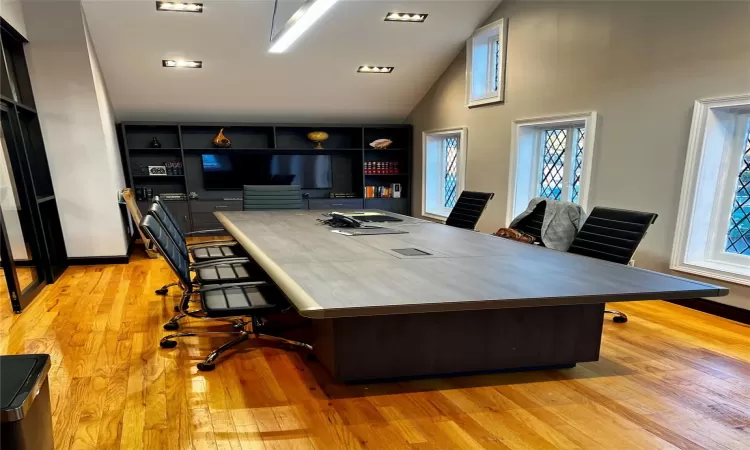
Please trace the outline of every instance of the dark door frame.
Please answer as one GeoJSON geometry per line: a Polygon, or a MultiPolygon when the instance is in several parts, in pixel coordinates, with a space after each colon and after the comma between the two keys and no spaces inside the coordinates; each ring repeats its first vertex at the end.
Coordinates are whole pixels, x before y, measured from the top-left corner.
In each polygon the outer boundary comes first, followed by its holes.
{"type": "Polygon", "coordinates": [[[10,166],[7,169],[12,173],[18,198],[18,211],[22,214],[28,214],[27,220],[23,222],[32,224],[31,229],[22,229],[31,254],[31,261],[37,271],[37,276],[32,284],[21,290],[17,270],[21,266],[13,259],[10,248],[10,244],[4,219],[0,209],[0,255],[2,259],[1,263],[5,276],[14,312],[19,313],[31,302],[46,285],[51,268],[42,260],[40,243],[42,238],[37,207],[30,170],[23,145],[17,141],[22,136],[17,114],[13,105],[9,105],[5,102],[0,102],[0,114],[6,115],[10,129],[3,128],[10,166]]]}

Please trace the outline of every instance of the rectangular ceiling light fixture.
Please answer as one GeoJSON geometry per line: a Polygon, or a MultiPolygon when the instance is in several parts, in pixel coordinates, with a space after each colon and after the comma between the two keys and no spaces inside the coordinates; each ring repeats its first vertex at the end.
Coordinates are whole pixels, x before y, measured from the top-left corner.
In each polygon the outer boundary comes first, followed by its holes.
{"type": "Polygon", "coordinates": [[[389,12],[386,16],[384,20],[386,21],[409,22],[420,23],[425,21],[428,15],[429,14],[411,13],[407,13],[389,12]]]}
{"type": "Polygon", "coordinates": [[[173,60],[162,60],[163,67],[174,68],[202,68],[202,61],[173,60]]]}
{"type": "Polygon", "coordinates": [[[338,1],[336,0],[307,0],[292,16],[280,32],[271,39],[270,53],[283,53],[308,29],[327,11],[338,1]]]}
{"type": "Polygon", "coordinates": [[[391,73],[395,67],[384,66],[360,66],[357,71],[359,73],[391,73]]]}
{"type": "Polygon", "coordinates": [[[171,11],[188,12],[203,13],[203,3],[170,2],[156,1],[156,7],[157,11],[171,11]]]}

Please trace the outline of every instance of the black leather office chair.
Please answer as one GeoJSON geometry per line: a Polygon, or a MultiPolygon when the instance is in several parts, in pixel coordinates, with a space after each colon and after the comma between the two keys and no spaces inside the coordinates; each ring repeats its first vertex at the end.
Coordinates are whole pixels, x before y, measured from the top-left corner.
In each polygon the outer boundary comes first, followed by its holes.
{"type": "Polygon", "coordinates": [[[463,191],[460,195],[454,207],[446,220],[445,224],[456,227],[474,230],[477,223],[484,211],[489,201],[494,197],[494,193],[488,193],[467,191],[463,191]]]}
{"type": "Polygon", "coordinates": [[[272,185],[268,186],[260,185],[245,185],[243,188],[243,210],[271,210],[294,209],[302,209],[302,197],[300,185],[272,185]]]}
{"type": "Polygon", "coordinates": [[[180,316],[173,317],[173,322],[187,316],[203,319],[225,320],[229,319],[234,322],[234,330],[223,332],[186,332],[169,335],[161,339],[160,344],[161,348],[173,348],[177,345],[176,338],[206,335],[233,335],[238,336],[211,352],[203,362],[198,364],[198,370],[209,371],[214,369],[216,359],[227,350],[250,339],[263,337],[281,341],[312,350],[310,345],[303,343],[260,333],[264,324],[262,319],[265,315],[278,312],[289,307],[282,293],[274,286],[264,281],[244,281],[246,277],[236,276],[230,280],[221,277],[219,272],[219,279],[211,280],[215,269],[224,268],[236,275],[241,265],[231,262],[206,262],[195,268],[197,272],[197,279],[191,279],[190,263],[154,216],[149,215],[144,217],[140,225],[145,234],[152,240],[179,280],[180,285],[184,290],[180,303],[180,316]],[[195,296],[200,301],[201,308],[190,310],[191,301],[195,296]],[[210,284],[206,281],[221,281],[221,284],[210,284]],[[210,270],[206,276],[205,270],[210,270]]]}
{"type": "MultiPolygon", "coordinates": [[[[148,212],[148,214],[155,216],[162,226],[169,232],[175,243],[186,257],[192,256],[193,260],[197,262],[202,262],[220,259],[239,257],[244,256],[237,251],[236,242],[232,239],[223,239],[204,241],[192,244],[188,244],[186,240],[187,236],[210,233],[224,230],[208,230],[186,233],[182,230],[172,214],[162,201],[156,196],[155,200],[148,212]]],[[[176,286],[177,282],[166,285],[155,291],[157,295],[167,295],[169,287],[176,286]]]]}
{"type": "MultiPolygon", "coordinates": [[[[648,229],[656,220],[658,215],[654,213],[641,212],[599,207],[595,207],[577,234],[568,252],[622,264],[628,264],[632,258],[648,229]]],[[[627,322],[627,315],[619,311],[606,309],[605,313],[615,314],[613,321],[619,323],[627,322]]]]}
{"type": "Polygon", "coordinates": [[[538,203],[534,209],[529,215],[525,217],[513,227],[515,229],[531,236],[535,238],[535,243],[541,246],[544,246],[541,235],[542,227],[544,219],[546,207],[546,202],[544,201],[538,203]]]}

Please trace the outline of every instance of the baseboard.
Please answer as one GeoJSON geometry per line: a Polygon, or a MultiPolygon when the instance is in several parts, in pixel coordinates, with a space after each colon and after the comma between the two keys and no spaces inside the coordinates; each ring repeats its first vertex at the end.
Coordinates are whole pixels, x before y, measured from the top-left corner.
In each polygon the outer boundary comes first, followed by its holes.
{"type": "Polygon", "coordinates": [[[693,299],[677,300],[667,300],[668,302],[683,306],[710,314],[725,318],[731,320],[750,325],[750,310],[724,304],[701,298],[691,298],[693,299]]]}
{"type": "Polygon", "coordinates": [[[69,266],[92,265],[101,265],[124,264],[128,264],[129,262],[130,256],[126,254],[121,256],[109,256],[87,257],[69,257],[67,261],[69,266]]]}

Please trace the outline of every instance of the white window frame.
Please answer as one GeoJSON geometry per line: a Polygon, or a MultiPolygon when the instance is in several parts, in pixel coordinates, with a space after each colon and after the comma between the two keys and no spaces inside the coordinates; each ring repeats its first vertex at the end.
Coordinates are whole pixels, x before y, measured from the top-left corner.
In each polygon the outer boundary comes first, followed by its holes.
{"type": "MultiPolygon", "coordinates": [[[[589,196],[596,145],[597,127],[599,116],[597,112],[588,112],[512,121],[511,135],[511,153],[507,209],[506,214],[506,224],[510,223],[513,219],[526,209],[530,200],[538,196],[541,171],[541,156],[544,144],[542,135],[544,130],[574,127],[584,127],[585,131],[578,204],[589,212],[589,196]]],[[[564,184],[563,191],[566,195],[572,188],[575,152],[573,148],[573,136],[568,136],[564,167],[564,184]]]]}
{"type": "Polygon", "coordinates": [[[472,36],[466,41],[466,106],[471,107],[504,101],[506,40],[507,32],[506,19],[502,18],[476,30],[472,36]],[[494,91],[494,77],[495,57],[492,46],[497,39],[499,41],[498,72],[498,88],[494,91]],[[483,64],[479,73],[475,73],[473,66],[476,52],[486,53],[486,64],[483,64]],[[480,81],[484,83],[483,94],[475,97],[472,88],[475,81],[480,81]]]}
{"type": "Polygon", "coordinates": [[[729,253],[724,251],[729,223],[735,195],[737,179],[742,161],[738,153],[744,147],[750,111],[750,93],[741,95],[701,100],[695,102],[687,152],[677,223],[670,264],[670,269],[750,286],[750,256],[729,253]]]}
{"type": "Polygon", "coordinates": [[[428,161],[430,157],[429,153],[440,152],[437,158],[441,165],[439,170],[442,175],[446,168],[442,165],[445,161],[442,146],[436,147],[431,147],[442,142],[445,136],[458,135],[459,139],[456,196],[460,196],[465,188],[467,151],[468,147],[468,131],[466,127],[453,128],[427,131],[422,133],[422,205],[421,212],[422,216],[444,221],[449,215],[452,208],[447,208],[443,206],[445,202],[444,193],[444,176],[440,176],[438,189],[439,197],[434,205],[429,204],[436,199],[428,199],[428,161]]]}

